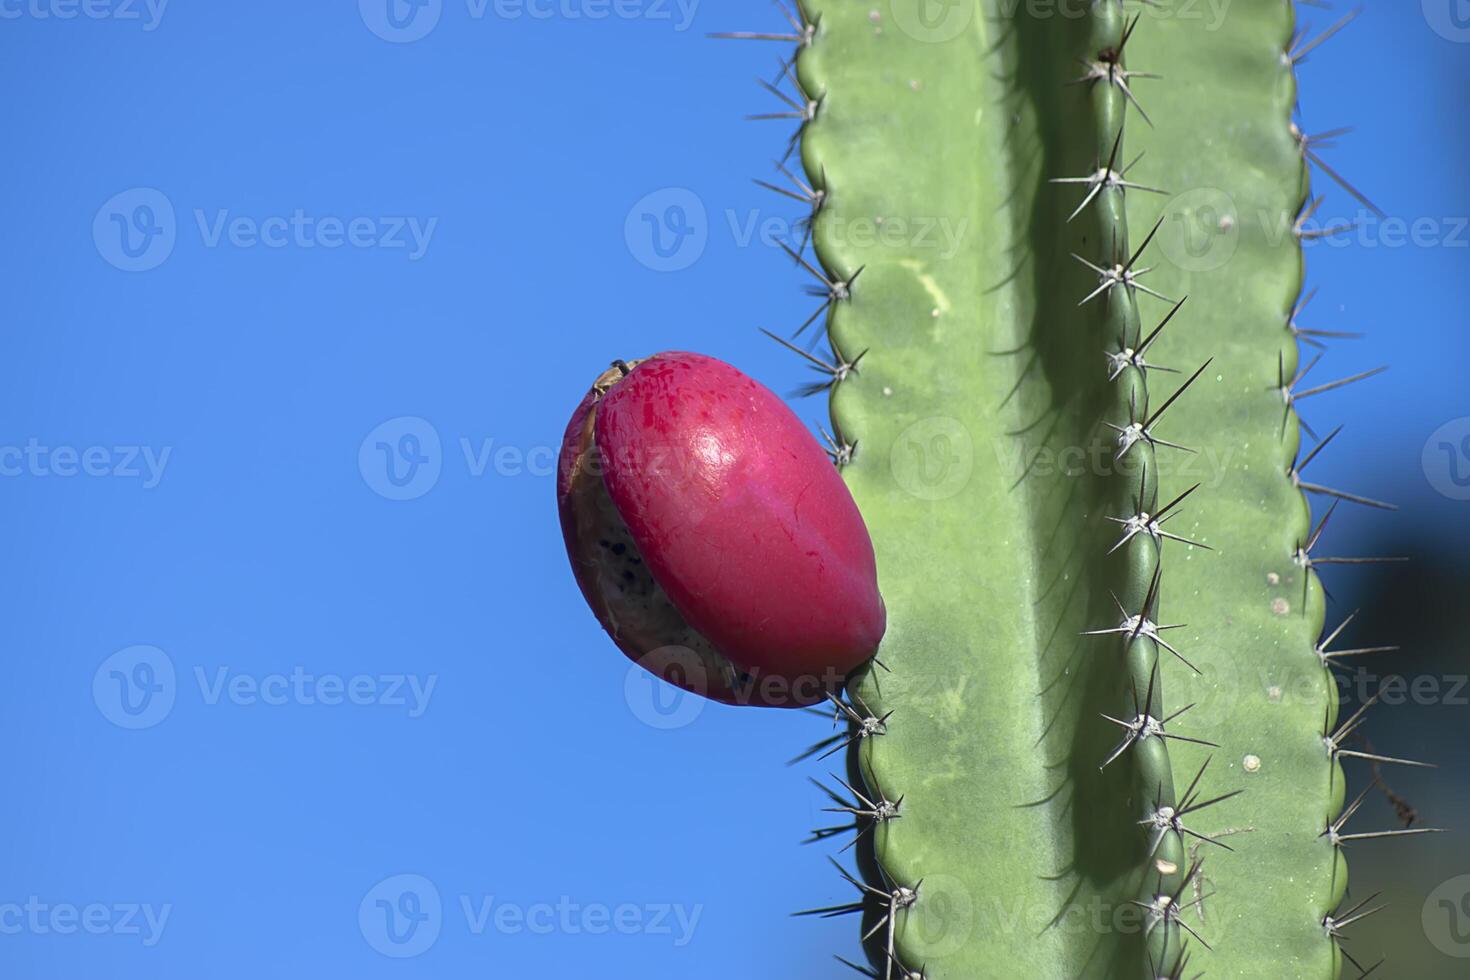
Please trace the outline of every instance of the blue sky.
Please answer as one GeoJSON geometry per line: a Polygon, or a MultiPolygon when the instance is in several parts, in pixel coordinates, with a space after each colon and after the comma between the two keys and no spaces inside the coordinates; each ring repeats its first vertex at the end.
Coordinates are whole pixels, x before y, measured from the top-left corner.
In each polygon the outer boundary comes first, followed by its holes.
{"type": "MultiPolygon", "coordinates": [[[[797,273],[751,229],[790,227],[793,210],[749,181],[768,174],[786,130],[740,117],[768,106],[753,79],[774,73],[777,49],[706,41],[705,31],[781,25],[774,10],[711,0],[432,2],[414,19],[389,19],[381,2],[210,4],[0,0],[6,329],[0,332],[0,515],[9,545],[0,728],[10,746],[0,882],[0,965],[17,978],[486,975],[732,978],[835,976],[832,952],[855,955],[854,923],[790,920],[788,911],[847,899],[820,852],[795,843],[824,818],[806,771],[781,764],[823,727],[808,716],[672,704],[627,669],[581,603],[561,550],[548,463],[570,408],[609,359],[687,347],[727,359],[782,392],[804,380],[802,367],[755,331],[798,323],[809,312],[797,273]],[[674,251],[639,224],[649,196],[699,247],[674,251]]],[[[1394,217],[1437,219],[1437,245],[1311,249],[1314,326],[1371,332],[1328,356],[1333,376],[1392,362],[1369,386],[1316,399],[1312,419],[1347,424],[1336,450],[1313,465],[1319,477],[1407,505],[1397,522],[1466,544],[1465,503],[1438,493],[1420,458],[1432,432],[1466,415],[1465,229],[1463,100],[1470,60],[1455,21],[1381,1],[1302,69],[1307,130],[1357,126],[1330,157],[1394,217]]],[[[1347,543],[1381,531],[1380,517],[1344,510],[1334,533],[1347,543]]]]}

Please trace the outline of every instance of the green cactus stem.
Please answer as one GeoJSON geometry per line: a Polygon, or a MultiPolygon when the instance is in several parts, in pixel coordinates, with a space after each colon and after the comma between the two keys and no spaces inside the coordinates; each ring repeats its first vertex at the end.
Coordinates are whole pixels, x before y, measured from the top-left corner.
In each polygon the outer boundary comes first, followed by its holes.
{"type": "Polygon", "coordinates": [[[805,0],[787,36],[797,55],[785,81],[806,180],[792,179],[809,205],[819,310],[798,333],[823,328],[842,372],[831,384],[831,448],[873,534],[890,624],[878,660],[851,682],[841,710],[852,755],[842,795],[864,841],[850,908],[863,911],[870,976],[968,980],[996,977],[1334,978],[1342,971],[1341,933],[1366,910],[1347,898],[1344,760],[1373,756],[1352,746],[1362,714],[1339,720],[1317,568],[1325,563],[1305,492],[1337,494],[1300,479],[1301,398],[1322,389],[1300,382],[1296,310],[1304,274],[1298,219],[1309,207],[1310,142],[1293,124],[1296,61],[1317,42],[1298,39],[1292,2],[1237,0],[1217,16],[1186,0],[1057,2],[889,0],[875,4],[805,0]]]}

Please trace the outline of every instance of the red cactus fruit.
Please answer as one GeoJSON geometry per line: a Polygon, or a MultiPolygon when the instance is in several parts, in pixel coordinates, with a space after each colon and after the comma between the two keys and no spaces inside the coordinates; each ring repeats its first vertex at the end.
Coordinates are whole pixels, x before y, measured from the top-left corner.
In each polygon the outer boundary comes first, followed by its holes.
{"type": "Polygon", "coordinates": [[[874,654],[886,626],[871,540],[857,507],[832,462],[794,413],[771,391],[724,362],[694,353],[668,352],[612,368],[599,377],[568,423],[560,459],[557,492],[564,537],[577,582],[604,628],[627,656],[677,686],[727,703],[789,707],[817,703],[874,654]]]}

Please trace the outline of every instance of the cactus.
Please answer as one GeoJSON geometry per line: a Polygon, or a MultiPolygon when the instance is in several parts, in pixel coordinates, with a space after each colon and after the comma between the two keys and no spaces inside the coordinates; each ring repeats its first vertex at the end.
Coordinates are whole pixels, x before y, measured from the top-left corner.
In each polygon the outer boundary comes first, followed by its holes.
{"type": "Polygon", "coordinates": [[[837,716],[851,753],[847,774],[826,791],[862,837],[851,902],[808,914],[862,913],[869,976],[967,980],[992,977],[1339,977],[1352,923],[1374,909],[1349,890],[1344,848],[1376,832],[1348,825],[1347,783],[1354,767],[1397,762],[1359,746],[1363,709],[1338,714],[1332,641],[1318,568],[1348,560],[1325,555],[1307,500],[1378,504],[1305,481],[1302,398],[1356,379],[1307,384],[1298,343],[1320,346],[1324,335],[1297,324],[1303,275],[1301,217],[1311,215],[1310,162],[1357,197],[1293,123],[1296,64],[1342,23],[1311,39],[1298,34],[1292,0],[1239,0],[1220,9],[1182,0],[1123,5],[1117,0],[960,0],[956,2],[803,0],[787,32],[723,35],[787,43],[795,55],[772,90],[800,127],[791,144],[805,170],[771,186],[810,205],[811,261],[794,248],[821,301],[793,343],[827,330],[832,453],[872,533],[889,621],[878,659],[851,679],[837,716]]]}

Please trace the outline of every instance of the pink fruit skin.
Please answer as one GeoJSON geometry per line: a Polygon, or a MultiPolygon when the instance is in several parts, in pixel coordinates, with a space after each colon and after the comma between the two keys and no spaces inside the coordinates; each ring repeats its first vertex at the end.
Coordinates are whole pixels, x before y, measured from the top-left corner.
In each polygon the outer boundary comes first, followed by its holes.
{"type": "Polygon", "coordinates": [[[810,689],[810,678],[823,678],[826,687],[874,655],[886,627],[871,541],[859,511],[837,469],[801,421],[774,393],[723,361],[693,353],[666,352],[643,361],[604,395],[596,407],[595,437],[607,489],[653,575],[688,622],[734,664],[757,676],[808,680],[799,702],[812,703],[823,695],[810,689]]]}

